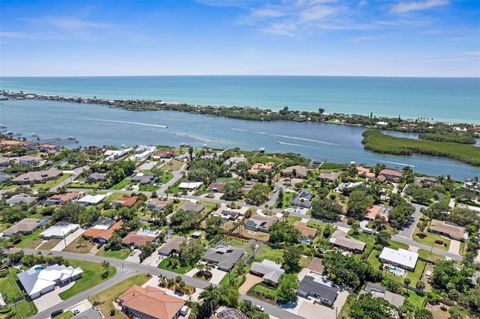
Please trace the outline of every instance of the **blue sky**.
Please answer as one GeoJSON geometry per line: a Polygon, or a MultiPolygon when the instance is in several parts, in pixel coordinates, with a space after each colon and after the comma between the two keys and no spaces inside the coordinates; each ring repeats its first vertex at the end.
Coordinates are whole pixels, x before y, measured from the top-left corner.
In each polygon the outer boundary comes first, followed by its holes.
{"type": "Polygon", "coordinates": [[[276,1],[262,0],[171,0],[131,1],[119,0],[75,1],[18,1],[0,0],[0,71],[2,76],[160,75],[355,75],[390,76],[480,76],[480,0],[283,0],[276,1]]]}

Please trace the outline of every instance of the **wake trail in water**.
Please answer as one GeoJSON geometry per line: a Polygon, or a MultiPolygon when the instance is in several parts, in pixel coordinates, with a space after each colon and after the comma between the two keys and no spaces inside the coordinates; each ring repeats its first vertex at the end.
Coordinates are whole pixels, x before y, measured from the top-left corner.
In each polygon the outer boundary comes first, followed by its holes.
{"type": "Polygon", "coordinates": [[[291,143],[279,141],[275,141],[279,144],[293,146],[299,147],[314,148],[313,146],[301,144],[291,143]]]}
{"type": "Polygon", "coordinates": [[[114,123],[127,124],[143,126],[147,127],[166,128],[167,128],[167,125],[157,124],[146,123],[140,122],[125,121],[117,120],[96,119],[95,119],[85,119],[90,121],[107,122],[114,123]]]}
{"type": "MultiPolygon", "coordinates": [[[[278,134],[274,134],[261,131],[250,131],[246,129],[238,128],[232,128],[233,131],[238,131],[243,132],[260,135],[266,135],[274,137],[280,137],[280,138],[296,140],[303,141],[320,144],[325,145],[339,145],[335,143],[318,140],[313,139],[294,136],[284,135],[278,134]]],[[[299,144],[297,145],[301,145],[303,144],[299,144]]]]}

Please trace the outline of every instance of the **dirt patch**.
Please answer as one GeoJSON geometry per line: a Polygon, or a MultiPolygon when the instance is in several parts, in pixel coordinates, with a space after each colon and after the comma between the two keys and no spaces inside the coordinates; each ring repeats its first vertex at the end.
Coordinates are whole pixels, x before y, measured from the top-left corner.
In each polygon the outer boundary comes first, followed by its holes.
{"type": "Polygon", "coordinates": [[[426,309],[430,311],[435,319],[449,319],[450,317],[449,310],[448,312],[449,307],[445,305],[439,304],[441,305],[433,305],[427,304],[426,309]]]}
{"type": "Polygon", "coordinates": [[[246,277],[245,281],[241,287],[239,289],[239,293],[245,295],[246,295],[249,290],[254,286],[257,284],[262,282],[264,280],[263,279],[257,276],[256,276],[249,273],[244,277],[246,277]]]}
{"type": "Polygon", "coordinates": [[[62,240],[58,239],[53,239],[46,241],[37,249],[41,249],[50,250],[56,246],[62,240]]]}

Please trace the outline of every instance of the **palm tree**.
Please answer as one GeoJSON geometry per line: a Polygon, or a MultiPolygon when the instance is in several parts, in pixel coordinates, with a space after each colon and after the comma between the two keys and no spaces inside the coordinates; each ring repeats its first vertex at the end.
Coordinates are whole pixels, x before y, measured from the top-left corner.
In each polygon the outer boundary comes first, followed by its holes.
{"type": "Polygon", "coordinates": [[[209,308],[211,313],[213,313],[217,304],[219,304],[222,298],[220,289],[217,288],[211,285],[210,285],[204,289],[200,294],[200,299],[203,299],[204,303],[208,305],[209,308]]]}

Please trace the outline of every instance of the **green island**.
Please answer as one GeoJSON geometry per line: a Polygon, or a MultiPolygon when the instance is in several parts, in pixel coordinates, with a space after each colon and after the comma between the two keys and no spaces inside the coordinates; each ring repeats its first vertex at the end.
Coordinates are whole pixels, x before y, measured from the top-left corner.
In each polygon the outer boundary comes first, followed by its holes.
{"type": "Polygon", "coordinates": [[[384,134],[378,130],[371,129],[363,132],[363,144],[365,149],[375,152],[396,155],[409,155],[418,154],[436,156],[446,157],[464,162],[476,166],[480,166],[480,148],[475,146],[449,142],[440,142],[428,140],[418,140],[389,136],[384,134]]]}
{"type": "Polygon", "coordinates": [[[419,138],[423,140],[428,140],[440,142],[447,142],[463,144],[475,144],[476,142],[475,138],[472,134],[468,134],[460,133],[462,134],[448,133],[420,133],[419,138]]]}

